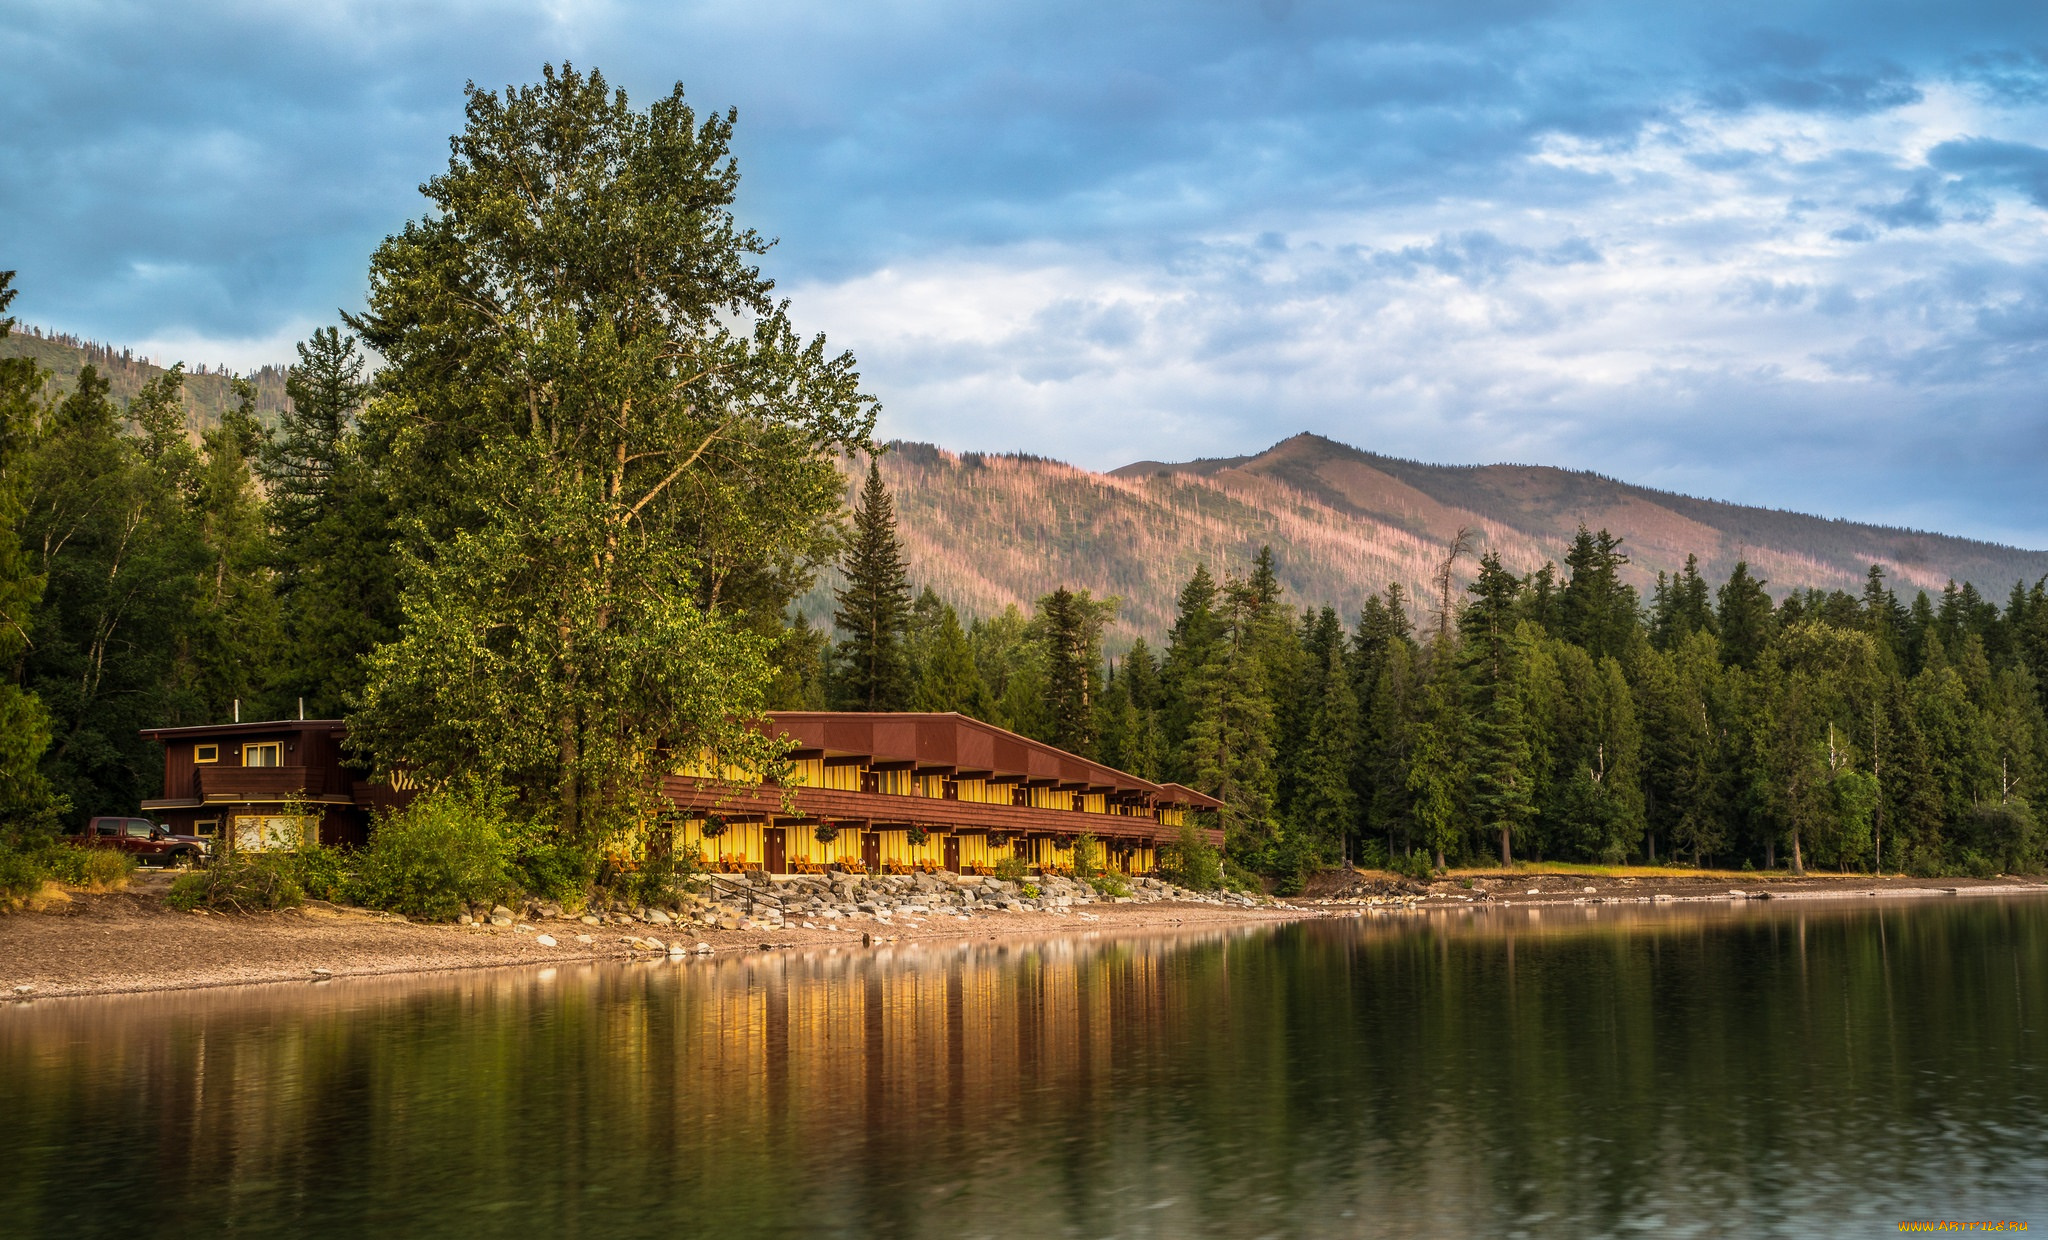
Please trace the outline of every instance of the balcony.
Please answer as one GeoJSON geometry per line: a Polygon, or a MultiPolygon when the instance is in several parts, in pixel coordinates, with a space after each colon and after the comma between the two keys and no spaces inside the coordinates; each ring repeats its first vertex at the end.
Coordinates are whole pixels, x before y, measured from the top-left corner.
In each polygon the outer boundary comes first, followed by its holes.
{"type": "Polygon", "coordinates": [[[253,802],[280,802],[296,798],[312,800],[345,800],[344,796],[322,796],[325,771],[303,766],[257,767],[210,765],[200,767],[196,773],[195,787],[200,798],[210,803],[253,802]]]}

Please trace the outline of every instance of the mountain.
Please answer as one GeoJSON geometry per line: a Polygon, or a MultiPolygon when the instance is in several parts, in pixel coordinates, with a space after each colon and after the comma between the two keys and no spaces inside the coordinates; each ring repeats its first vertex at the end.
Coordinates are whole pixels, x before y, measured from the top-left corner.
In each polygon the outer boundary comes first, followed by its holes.
{"type": "MultiPolygon", "coordinates": [[[[117,407],[135,396],[144,385],[168,369],[133,355],[131,351],[18,324],[7,338],[0,339],[0,357],[30,357],[51,374],[50,391],[59,397],[73,389],[82,366],[90,364],[107,380],[117,407]]],[[[188,429],[194,435],[217,424],[221,415],[237,403],[232,387],[233,376],[225,368],[209,367],[188,371],[183,387],[188,429]]],[[[266,421],[286,407],[284,366],[270,365],[244,376],[257,388],[257,413],[266,421]]]]}
{"type": "MultiPolygon", "coordinates": [[[[2001,601],[2014,583],[2048,576],[2048,554],[1966,539],[1692,498],[1579,471],[1519,465],[1443,466],[1394,459],[1303,433],[1254,456],[1175,463],[1141,461],[1104,474],[1029,455],[957,454],[925,444],[897,443],[881,457],[916,586],[930,585],[968,615],[987,615],[1013,602],[1022,607],[1062,584],[1124,599],[1117,646],[1139,633],[1156,640],[1171,625],[1177,591],[1200,561],[1217,574],[1244,571],[1263,544],[1274,547],[1280,578],[1297,606],[1331,604],[1350,618],[1367,597],[1397,580],[1417,600],[1458,527],[1472,528],[1480,550],[1496,550],[1517,574],[1562,558],[1580,523],[1620,535],[1631,560],[1625,575],[1647,595],[1658,571],[1674,572],[1691,552],[1717,584],[1744,557],[1777,595],[1808,586],[1859,592],[1870,564],[1881,564],[1901,595],[1940,590],[1952,576],[2001,601]]],[[[829,579],[803,600],[808,615],[830,615],[829,579]]]]}

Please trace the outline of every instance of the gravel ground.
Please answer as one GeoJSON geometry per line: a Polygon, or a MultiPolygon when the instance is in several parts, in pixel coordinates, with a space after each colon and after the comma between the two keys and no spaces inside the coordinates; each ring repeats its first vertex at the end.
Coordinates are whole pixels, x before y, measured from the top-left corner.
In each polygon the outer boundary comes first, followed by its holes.
{"type": "Polygon", "coordinates": [[[717,953],[792,947],[860,945],[865,934],[875,941],[987,939],[1075,932],[1234,925],[1321,915],[1309,909],[1278,907],[1249,908],[1167,902],[1093,905],[1085,911],[979,913],[967,919],[897,915],[887,924],[871,919],[846,922],[841,929],[716,930],[703,927],[593,927],[571,920],[537,920],[508,927],[414,924],[395,917],[317,904],[303,909],[242,916],[180,914],[163,905],[171,876],[143,871],[123,892],[76,894],[39,911],[0,916],[0,1000],[164,990],[613,958],[647,957],[625,940],[640,935],[695,951],[701,942],[717,953]]]}

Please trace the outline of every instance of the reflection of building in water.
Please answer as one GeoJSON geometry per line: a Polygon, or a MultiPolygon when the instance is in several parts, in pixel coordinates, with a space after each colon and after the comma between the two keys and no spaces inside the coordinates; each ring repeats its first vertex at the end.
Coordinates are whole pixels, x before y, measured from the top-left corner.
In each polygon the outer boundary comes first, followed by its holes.
{"type": "Polygon", "coordinates": [[[1188,937],[1094,942],[1082,940],[735,960],[690,969],[681,1001],[712,1009],[682,1023],[702,1038],[677,1046],[677,1071],[698,1079],[687,1095],[717,1098],[725,1114],[804,1114],[806,1122],[867,1123],[961,1110],[1013,1106],[1039,1092],[1109,1088],[1135,1048],[1167,1038],[1198,993],[1185,984],[1217,936],[1192,943],[1188,937]]]}

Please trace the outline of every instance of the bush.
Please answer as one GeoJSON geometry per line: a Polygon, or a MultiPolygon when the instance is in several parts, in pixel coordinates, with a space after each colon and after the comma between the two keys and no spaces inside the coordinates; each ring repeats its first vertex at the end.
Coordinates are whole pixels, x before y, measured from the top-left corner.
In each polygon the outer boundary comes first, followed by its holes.
{"type": "Polygon", "coordinates": [[[1084,880],[1094,877],[1102,869],[1102,850],[1098,840],[1092,833],[1082,832],[1072,843],[1072,866],[1075,876],[1084,880]]]}
{"type": "Polygon", "coordinates": [[[91,890],[111,890],[124,886],[138,866],[137,860],[127,854],[106,848],[69,846],[58,844],[45,851],[43,863],[49,876],[70,885],[91,890]]]}
{"type": "Polygon", "coordinates": [[[573,845],[546,839],[534,839],[519,846],[512,863],[513,875],[519,886],[533,896],[565,904],[578,903],[586,899],[596,869],[594,859],[588,851],[573,845]]]}
{"type": "Polygon", "coordinates": [[[427,920],[452,920],[469,906],[490,903],[512,891],[513,829],[506,815],[502,797],[475,790],[443,790],[422,795],[407,807],[382,819],[374,829],[368,848],[357,854],[358,869],[353,891],[360,904],[427,920]]]}
{"type": "Polygon", "coordinates": [[[13,901],[25,898],[37,892],[47,877],[47,871],[41,854],[21,849],[0,847],[0,906],[11,905],[13,901]]]}
{"type": "Polygon", "coordinates": [[[1224,873],[1221,857],[1217,850],[1208,844],[1199,828],[1194,823],[1184,823],[1176,841],[1160,850],[1160,873],[1170,881],[1187,889],[1199,891],[1214,890],[1224,885],[1224,873]]]}
{"type": "Polygon", "coordinates": [[[1026,882],[1021,885],[1020,892],[1025,899],[1034,900],[1039,898],[1041,894],[1040,888],[1034,883],[1026,882]]]}
{"type": "Polygon", "coordinates": [[[165,902],[181,912],[202,908],[215,911],[244,913],[299,906],[306,894],[297,877],[297,860],[293,854],[234,851],[215,859],[208,867],[178,876],[165,902]]]}
{"type": "Polygon", "coordinates": [[[1370,870],[1384,870],[1389,868],[1389,857],[1383,844],[1377,840],[1361,842],[1356,863],[1359,868],[1370,870]]]}
{"type": "Polygon", "coordinates": [[[1105,870],[1087,880],[1098,895],[1111,898],[1124,898],[1131,894],[1130,889],[1123,876],[1117,872],[1105,870]]]}
{"type": "Polygon", "coordinates": [[[1392,860],[1388,868],[1398,874],[1416,881],[1429,881],[1436,875],[1430,858],[1426,852],[1412,851],[1406,855],[1392,860]]]}
{"type": "Polygon", "coordinates": [[[331,902],[345,902],[351,897],[351,876],[348,870],[349,856],[340,849],[314,844],[285,855],[289,860],[290,873],[308,897],[331,902]]]}
{"type": "Polygon", "coordinates": [[[993,867],[994,877],[1004,882],[1021,883],[1028,874],[1028,868],[1022,860],[1013,856],[1001,859],[993,867]]]}

